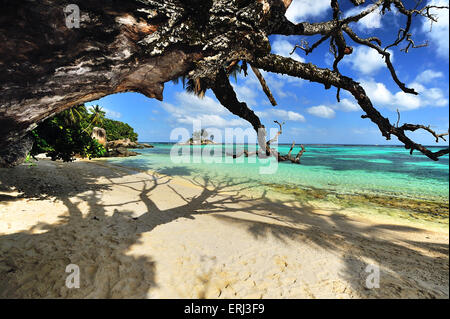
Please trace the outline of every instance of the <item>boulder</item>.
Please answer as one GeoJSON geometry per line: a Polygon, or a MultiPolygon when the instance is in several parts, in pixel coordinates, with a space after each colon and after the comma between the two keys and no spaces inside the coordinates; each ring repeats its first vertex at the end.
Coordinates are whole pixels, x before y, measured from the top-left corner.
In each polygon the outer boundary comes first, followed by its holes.
{"type": "Polygon", "coordinates": [[[24,162],[28,153],[29,153],[32,148],[34,141],[33,137],[29,133],[23,137],[10,144],[8,147],[0,148],[0,167],[12,167],[20,164],[24,162]]]}
{"type": "Polygon", "coordinates": [[[127,157],[139,155],[139,153],[131,151],[124,147],[119,147],[108,151],[105,155],[105,157],[127,157]]]}
{"type": "Polygon", "coordinates": [[[106,130],[102,128],[96,127],[94,127],[91,136],[94,140],[95,139],[101,144],[105,146],[106,146],[107,142],[107,139],[106,130]]]}
{"type": "Polygon", "coordinates": [[[154,146],[146,143],[138,143],[138,147],[136,148],[154,148],[154,146]]]}
{"type": "Polygon", "coordinates": [[[133,142],[128,138],[124,139],[123,139],[111,141],[108,142],[107,145],[108,148],[116,148],[120,147],[131,148],[135,148],[137,147],[137,143],[133,142]]]}
{"type": "Polygon", "coordinates": [[[126,138],[127,139],[123,139],[112,141],[107,142],[107,146],[108,148],[112,148],[114,149],[119,147],[132,148],[142,149],[147,148],[152,148],[155,146],[149,145],[151,144],[132,142],[130,139],[126,138]]]}

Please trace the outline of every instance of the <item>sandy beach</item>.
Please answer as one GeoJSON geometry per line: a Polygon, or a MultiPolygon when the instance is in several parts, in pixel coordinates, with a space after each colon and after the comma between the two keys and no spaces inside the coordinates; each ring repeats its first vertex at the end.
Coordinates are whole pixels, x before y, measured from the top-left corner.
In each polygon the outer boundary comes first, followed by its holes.
{"type": "Polygon", "coordinates": [[[26,164],[10,169],[0,169],[0,298],[449,298],[448,228],[386,217],[355,214],[335,205],[317,205],[271,194],[253,194],[244,181],[202,176],[193,179],[161,174],[115,166],[100,160],[65,163],[40,160],[34,168],[26,164]],[[68,289],[65,284],[68,264],[77,264],[80,269],[80,288],[68,289]],[[366,284],[368,264],[380,268],[379,288],[369,289],[366,284]]]}

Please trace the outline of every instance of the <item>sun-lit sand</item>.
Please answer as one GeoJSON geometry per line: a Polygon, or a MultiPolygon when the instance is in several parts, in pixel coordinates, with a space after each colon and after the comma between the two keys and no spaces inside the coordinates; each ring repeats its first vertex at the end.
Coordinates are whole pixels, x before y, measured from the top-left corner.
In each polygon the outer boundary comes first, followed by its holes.
{"type": "Polygon", "coordinates": [[[114,166],[101,161],[63,163],[40,160],[35,168],[24,165],[11,169],[0,169],[0,297],[25,298],[334,298],[449,298],[448,228],[427,227],[426,223],[415,224],[410,221],[379,216],[357,215],[334,205],[320,206],[270,194],[258,194],[248,189],[245,182],[199,176],[194,179],[166,176],[114,166]],[[68,264],[77,264],[80,269],[80,288],[68,289],[65,284],[68,264]],[[379,288],[369,289],[365,283],[370,273],[365,270],[369,264],[380,268],[379,288]]]}

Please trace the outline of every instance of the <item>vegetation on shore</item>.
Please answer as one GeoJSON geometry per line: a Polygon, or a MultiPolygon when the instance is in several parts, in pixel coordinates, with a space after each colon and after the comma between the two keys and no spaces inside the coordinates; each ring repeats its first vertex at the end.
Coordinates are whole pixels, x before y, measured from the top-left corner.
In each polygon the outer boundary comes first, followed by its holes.
{"type": "Polygon", "coordinates": [[[37,128],[32,131],[32,135],[34,138],[34,145],[29,155],[33,156],[44,153],[53,160],[73,161],[75,157],[89,158],[90,159],[104,156],[106,152],[106,148],[91,136],[94,127],[99,127],[105,129],[109,140],[124,139],[129,138],[132,142],[137,141],[138,135],[129,124],[118,121],[109,119],[105,117],[106,114],[98,104],[88,110],[85,105],[80,105],[64,111],[40,123],[37,128]]]}

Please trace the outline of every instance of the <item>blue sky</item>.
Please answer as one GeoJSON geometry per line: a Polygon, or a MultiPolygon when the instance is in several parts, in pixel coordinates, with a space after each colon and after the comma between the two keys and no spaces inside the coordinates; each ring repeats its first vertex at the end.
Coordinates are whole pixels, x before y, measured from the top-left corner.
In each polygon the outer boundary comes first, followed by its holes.
{"type": "MultiPolygon", "coordinates": [[[[347,41],[354,49],[353,54],[346,57],[340,64],[340,73],[351,77],[361,83],[377,108],[394,123],[397,119],[397,107],[401,112],[400,125],[404,122],[429,125],[437,131],[447,132],[449,123],[449,19],[448,10],[436,11],[440,19],[438,23],[434,23],[430,32],[430,23],[420,17],[415,19],[412,26],[413,38],[417,45],[429,40],[429,47],[410,49],[408,54],[399,50],[406,44],[392,48],[393,62],[401,81],[415,88],[421,95],[415,96],[403,94],[393,81],[380,56],[374,51],[347,41]]],[[[239,76],[237,81],[231,80],[240,100],[246,102],[260,117],[266,127],[274,127],[274,120],[286,122],[279,143],[290,143],[294,140],[298,143],[377,144],[398,144],[398,140],[385,141],[373,123],[360,117],[363,113],[350,95],[341,91],[341,103],[336,102],[336,88],[326,89],[321,85],[282,75],[263,73],[278,103],[276,107],[271,106],[250,69],[248,77],[239,76]]],[[[246,122],[230,113],[218,103],[210,90],[202,100],[185,92],[180,84],[176,85],[170,82],[165,85],[163,102],[148,98],[138,93],[115,94],[86,104],[98,104],[106,110],[108,117],[129,123],[138,132],[140,141],[170,142],[171,130],[182,127],[192,132],[194,120],[200,120],[203,128],[250,127],[246,122]]],[[[405,24],[405,18],[394,10],[383,17],[377,11],[351,27],[362,37],[377,35],[385,46],[395,40],[398,29],[405,24]]],[[[291,57],[303,62],[311,62],[321,67],[330,67],[333,61],[326,42],[307,57],[300,49],[290,56],[291,49],[305,37],[271,36],[272,53],[291,57]]],[[[325,21],[330,15],[329,0],[294,0],[286,16],[293,22],[307,21],[325,21]]],[[[435,145],[434,140],[430,135],[420,132],[409,134],[422,144],[435,145]]],[[[358,10],[349,6],[341,8],[346,16],[358,10]]],[[[436,4],[448,5],[448,0],[427,0],[436,4]]],[[[415,1],[405,1],[411,7],[415,1]]],[[[314,43],[314,38],[307,38],[310,43],[314,43]]]]}

